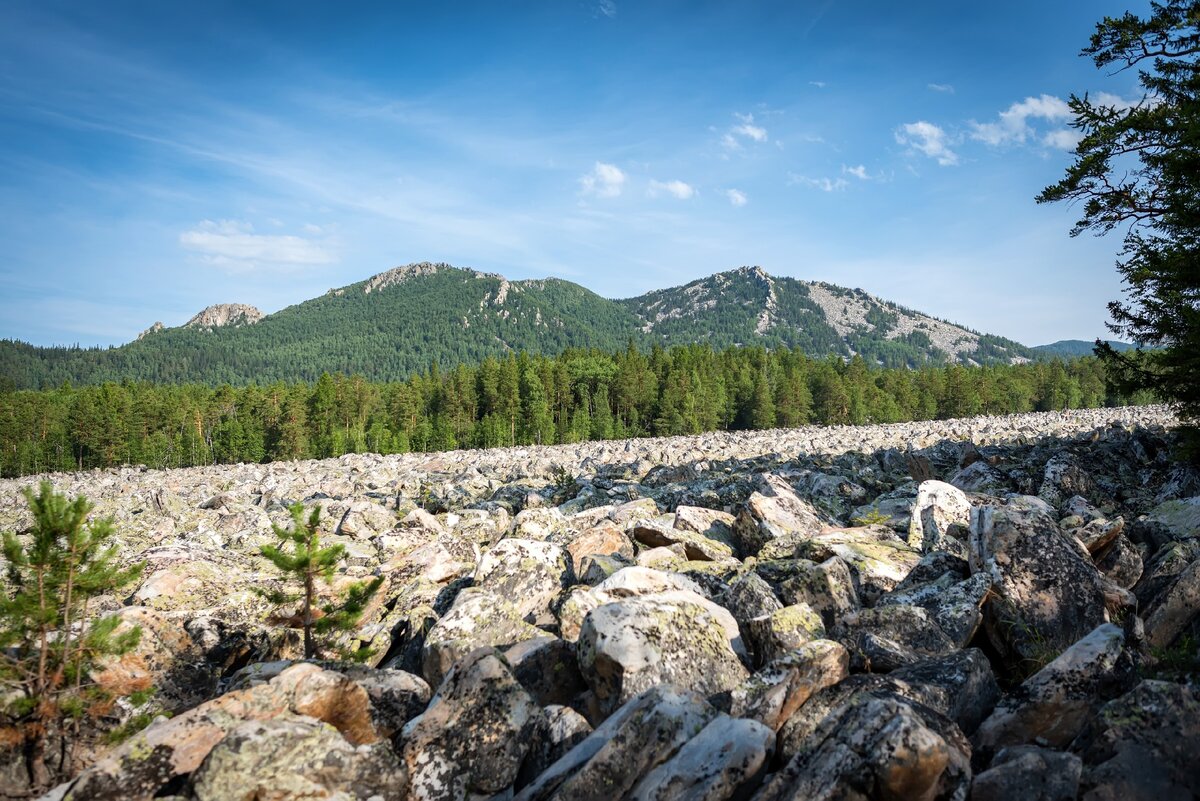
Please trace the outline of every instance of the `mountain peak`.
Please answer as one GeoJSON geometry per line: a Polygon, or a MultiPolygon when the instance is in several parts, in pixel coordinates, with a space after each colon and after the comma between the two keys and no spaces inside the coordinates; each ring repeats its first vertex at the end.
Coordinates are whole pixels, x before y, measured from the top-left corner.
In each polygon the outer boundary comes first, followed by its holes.
{"type": "Polygon", "coordinates": [[[247,304],[217,304],[207,307],[190,319],[183,327],[209,330],[221,327],[238,327],[252,325],[264,318],[265,314],[255,307],[247,304]]]}
{"type": "Polygon", "coordinates": [[[395,267],[391,269],[373,276],[367,280],[363,288],[363,293],[367,294],[409,281],[415,278],[434,275],[446,271],[452,271],[479,278],[497,279],[508,284],[502,275],[491,273],[486,273],[469,269],[458,268],[445,263],[420,262],[395,267]]]}

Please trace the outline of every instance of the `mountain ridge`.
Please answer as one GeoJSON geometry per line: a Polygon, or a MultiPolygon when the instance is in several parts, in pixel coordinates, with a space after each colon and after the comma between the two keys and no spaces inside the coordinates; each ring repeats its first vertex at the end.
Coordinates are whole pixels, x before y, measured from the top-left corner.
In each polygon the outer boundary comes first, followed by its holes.
{"type": "Polygon", "coordinates": [[[151,327],[132,342],[107,349],[40,348],[14,341],[0,342],[0,367],[16,387],[37,387],[69,380],[80,384],[129,378],[166,382],[236,383],[315,379],[322,372],[355,372],[376,380],[400,379],[436,360],[447,366],[523,350],[553,354],[568,348],[618,349],[631,341],[640,347],[698,344],[797,348],[814,357],[862,355],[869,362],[891,367],[960,362],[966,364],[1008,363],[1032,359],[1035,353],[1017,342],[977,332],[878,298],[862,290],[768,274],[762,267],[743,267],[630,298],[611,300],[573,282],[555,278],[510,280],[500,275],[428,261],[395,267],[267,315],[246,304],[220,304],[205,310],[180,327],[151,327]]]}

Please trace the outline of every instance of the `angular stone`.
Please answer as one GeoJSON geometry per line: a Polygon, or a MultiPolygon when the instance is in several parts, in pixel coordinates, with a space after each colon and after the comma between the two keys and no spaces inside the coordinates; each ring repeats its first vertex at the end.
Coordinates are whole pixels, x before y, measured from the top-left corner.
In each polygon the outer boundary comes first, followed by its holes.
{"type": "Polygon", "coordinates": [[[750,643],[755,664],[765,664],[790,652],[813,640],[823,639],[827,633],[821,617],[807,604],[799,603],[780,608],[767,615],[747,621],[743,628],[746,638],[750,643]]]}
{"type": "Polygon", "coordinates": [[[671,758],[678,748],[706,726],[719,713],[697,694],[662,686],[649,689],[631,700],[614,713],[590,735],[568,752],[516,795],[514,801],[547,801],[552,798],[580,801],[606,801],[624,796],[647,773],[671,758]]]}
{"type": "Polygon", "coordinates": [[[978,648],[968,648],[893,671],[886,676],[897,693],[934,709],[952,720],[968,735],[974,733],[985,718],[989,716],[1001,697],[1001,691],[987,657],[978,648]]]}
{"type": "Polygon", "coordinates": [[[634,548],[628,537],[615,525],[610,522],[605,522],[586,530],[567,545],[575,575],[584,576],[583,561],[586,556],[618,556],[631,562],[635,556],[634,548]]]}
{"type": "Polygon", "coordinates": [[[987,573],[997,597],[986,606],[984,622],[989,639],[1002,654],[1009,655],[1017,669],[1039,666],[1107,620],[1103,578],[1092,563],[1066,542],[1055,521],[1036,504],[1025,504],[1019,499],[1003,506],[983,506],[973,510],[970,535],[971,571],[987,573]]]}
{"type": "Polygon", "coordinates": [[[722,713],[680,748],[672,758],[652,770],[638,783],[627,797],[632,801],[720,801],[745,795],[758,784],[774,752],[774,732],[756,721],[732,718],[722,713]]]}
{"type": "Polygon", "coordinates": [[[574,645],[560,638],[540,638],[515,645],[507,649],[504,654],[513,675],[539,706],[568,704],[587,688],[577,663],[574,645]]]}
{"type": "Polygon", "coordinates": [[[786,580],[780,587],[780,594],[786,604],[805,603],[820,614],[827,629],[832,628],[843,616],[859,609],[861,605],[850,569],[843,560],[835,556],[817,564],[807,560],[795,560],[795,576],[786,580]]]}
{"type": "Polygon", "coordinates": [[[1141,552],[1122,534],[1116,537],[1106,548],[1095,554],[1095,564],[1106,578],[1123,588],[1132,590],[1142,576],[1144,566],[1141,552]]]}
{"type": "Polygon", "coordinates": [[[803,542],[792,552],[794,556],[820,562],[836,556],[846,563],[854,578],[856,590],[863,603],[871,606],[883,594],[895,588],[920,561],[921,555],[896,536],[892,530],[882,525],[839,529],[827,529],[818,536],[803,542]]]}
{"type": "Polygon", "coordinates": [[[491,648],[481,648],[460,661],[447,675],[425,712],[407,723],[401,733],[402,757],[408,769],[411,784],[410,797],[422,799],[460,799],[470,794],[495,794],[511,786],[516,780],[520,766],[529,748],[532,734],[539,724],[542,712],[512,675],[502,658],[491,648]]]}
{"type": "MultiPolygon", "coordinates": [[[[640,566],[632,566],[619,570],[592,588],[575,588],[562,601],[559,611],[560,632],[562,637],[570,641],[577,640],[584,619],[588,612],[606,603],[631,597],[652,595],[679,590],[686,590],[702,596],[704,592],[697,583],[677,573],[656,570],[640,566]]],[[[736,621],[726,612],[734,630],[738,629],[736,621]]]]}
{"type": "Polygon", "coordinates": [[[192,778],[192,789],[197,801],[251,801],[271,799],[350,798],[366,800],[372,797],[403,797],[407,791],[406,769],[387,745],[353,746],[332,726],[307,717],[244,722],[236,726],[212,750],[192,778]]]}
{"type": "Polygon", "coordinates": [[[898,604],[857,611],[844,617],[834,632],[834,638],[843,643],[851,653],[851,669],[883,673],[951,653],[957,647],[930,618],[927,612],[919,607],[898,604]]]}
{"type": "Polygon", "coordinates": [[[739,512],[735,524],[734,533],[742,556],[756,556],[767,543],[774,540],[802,538],[814,535],[826,527],[826,523],[816,509],[801,499],[784,479],[774,474],[765,474],[759,477],[757,491],[753,493],[739,512]]]}
{"type": "Polygon", "coordinates": [[[1101,708],[1096,725],[1098,735],[1088,743],[1083,755],[1087,764],[1082,781],[1085,801],[1163,801],[1167,799],[1200,797],[1200,768],[1195,757],[1200,751],[1200,704],[1191,688],[1176,683],[1145,680],[1124,696],[1111,701],[1101,708]]]}
{"type": "Polygon", "coordinates": [[[1005,746],[1036,742],[1063,749],[1082,731],[1087,719],[1098,703],[1100,690],[1117,684],[1125,638],[1122,630],[1113,624],[1104,624],[1077,642],[1027,680],[1014,692],[1004,698],[975,734],[974,741],[978,748],[989,752],[1005,746]]]}
{"type": "Polygon", "coordinates": [[[645,522],[632,526],[631,536],[638,542],[653,548],[678,546],[682,548],[686,560],[719,561],[734,558],[735,550],[731,544],[689,530],[672,528],[665,524],[645,522]]]}
{"type": "Polygon", "coordinates": [[[581,630],[578,645],[579,665],[603,712],[609,713],[646,689],[662,684],[691,689],[708,697],[720,696],[736,686],[749,675],[730,645],[725,627],[701,598],[685,591],[678,591],[668,598],[663,595],[632,598],[600,606],[588,613],[581,630]]]}
{"type": "Polygon", "coordinates": [[[833,686],[848,676],[849,654],[841,644],[830,640],[815,640],[777,658],[745,681],[731,693],[731,714],[737,717],[752,718],[776,731],[815,693],[826,687],[833,686]]]}
{"type": "Polygon", "coordinates": [[[975,776],[971,789],[970,801],[1012,801],[1017,798],[1032,801],[1073,801],[1078,795],[1082,764],[1079,756],[1030,745],[1008,747],[997,753],[989,769],[975,776]]]}
{"type": "Polygon", "coordinates": [[[541,724],[533,734],[529,751],[521,767],[516,785],[518,790],[531,783],[553,764],[592,733],[593,728],[580,713],[569,707],[557,705],[543,706],[541,724]]]}
{"type": "Polygon", "coordinates": [[[1094,556],[1112,543],[1124,531],[1125,523],[1123,517],[1118,517],[1111,521],[1101,518],[1093,520],[1070,532],[1082,542],[1090,554],[1094,556]]]}
{"type": "Polygon", "coordinates": [[[907,541],[910,546],[924,553],[935,551],[964,552],[964,547],[961,541],[969,524],[971,504],[965,493],[951,484],[929,479],[920,484],[916,500],[912,508],[907,541]]]}
{"type": "Polygon", "coordinates": [[[422,672],[425,679],[432,686],[438,686],[454,662],[481,647],[488,646],[504,649],[527,640],[550,637],[545,632],[525,622],[522,612],[506,600],[485,589],[468,588],[459,592],[452,607],[432,627],[426,634],[422,654],[422,672]]]}
{"type": "Polygon", "coordinates": [[[552,620],[551,605],[565,587],[572,586],[574,575],[566,552],[561,546],[548,542],[510,538],[502,540],[485,553],[480,560],[474,576],[474,585],[490,591],[514,605],[523,618],[532,623],[552,620]]]}
{"type": "Polygon", "coordinates": [[[889,693],[860,693],[820,723],[789,761],[754,797],[754,801],[818,801],[853,798],[906,799],[934,799],[964,797],[970,780],[970,747],[954,724],[928,709],[921,711],[912,703],[889,693]],[[865,792],[849,796],[849,788],[864,788],[865,792]]]}
{"type": "Polygon", "coordinates": [[[1165,648],[1172,644],[1180,635],[1192,628],[1200,615],[1200,558],[1180,573],[1162,594],[1145,619],[1147,641],[1152,647],[1165,648]]]}

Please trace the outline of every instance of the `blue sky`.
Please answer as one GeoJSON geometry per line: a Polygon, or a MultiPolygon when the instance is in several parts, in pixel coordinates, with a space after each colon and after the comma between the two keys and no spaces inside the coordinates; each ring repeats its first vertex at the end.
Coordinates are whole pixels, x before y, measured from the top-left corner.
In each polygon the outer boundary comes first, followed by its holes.
{"type": "Polygon", "coordinates": [[[628,297],[743,265],[760,265],[769,272],[857,287],[923,311],[1030,344],[1105,335],[1106,304],[1122,290],[1113,266],[1119,239],[1066,235],[1079,210],[1032,202],[1069,164],[1072,139],[1063,101],[1074,91],[1137,97],[1135,74],[1105,75],[1077,53],[1104,14],[1146,13],[1149,3],[1079,2],[635,2],[631,0],[350,4],[290,2],[73,2],[5,0],[0,40],[0,336],[43,344],[114,344],[130,340],[156,320],[176,326],[212,302],[245,302],[270,312],[403,263],[429,260],[502,273],[512,279],[563,276],[608,297],[628,297]]]}

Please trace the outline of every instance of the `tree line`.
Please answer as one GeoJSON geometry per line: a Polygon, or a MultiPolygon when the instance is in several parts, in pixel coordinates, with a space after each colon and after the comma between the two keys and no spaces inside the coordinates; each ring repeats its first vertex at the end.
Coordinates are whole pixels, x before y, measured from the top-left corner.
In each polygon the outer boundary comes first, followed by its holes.
{"type": "Polygon", "coordinates": [[[1147,402],[1149,397],[1118,397],[1108,385],[1102,364],[1095,358],[980,367],[950,366],[915,370],[872,368],[860,357],[813,359],[796,350],[753,347],[718,350],[706,345],[655,348],[646,354],[631,345],[619,351],[570,349],[554,357],[519,353],[443,370],[436,362],[402,382],[371,382],[359,375],[323,374],[314,382],[208,386],[200,384],[172,385],[130,381],[0,393],[0,471],[5,476],[138,464],[165,469],[209,464],[335,457],[350,452],[392,453],[492,447],[823,424],[868,424],[1147,402]]]}

